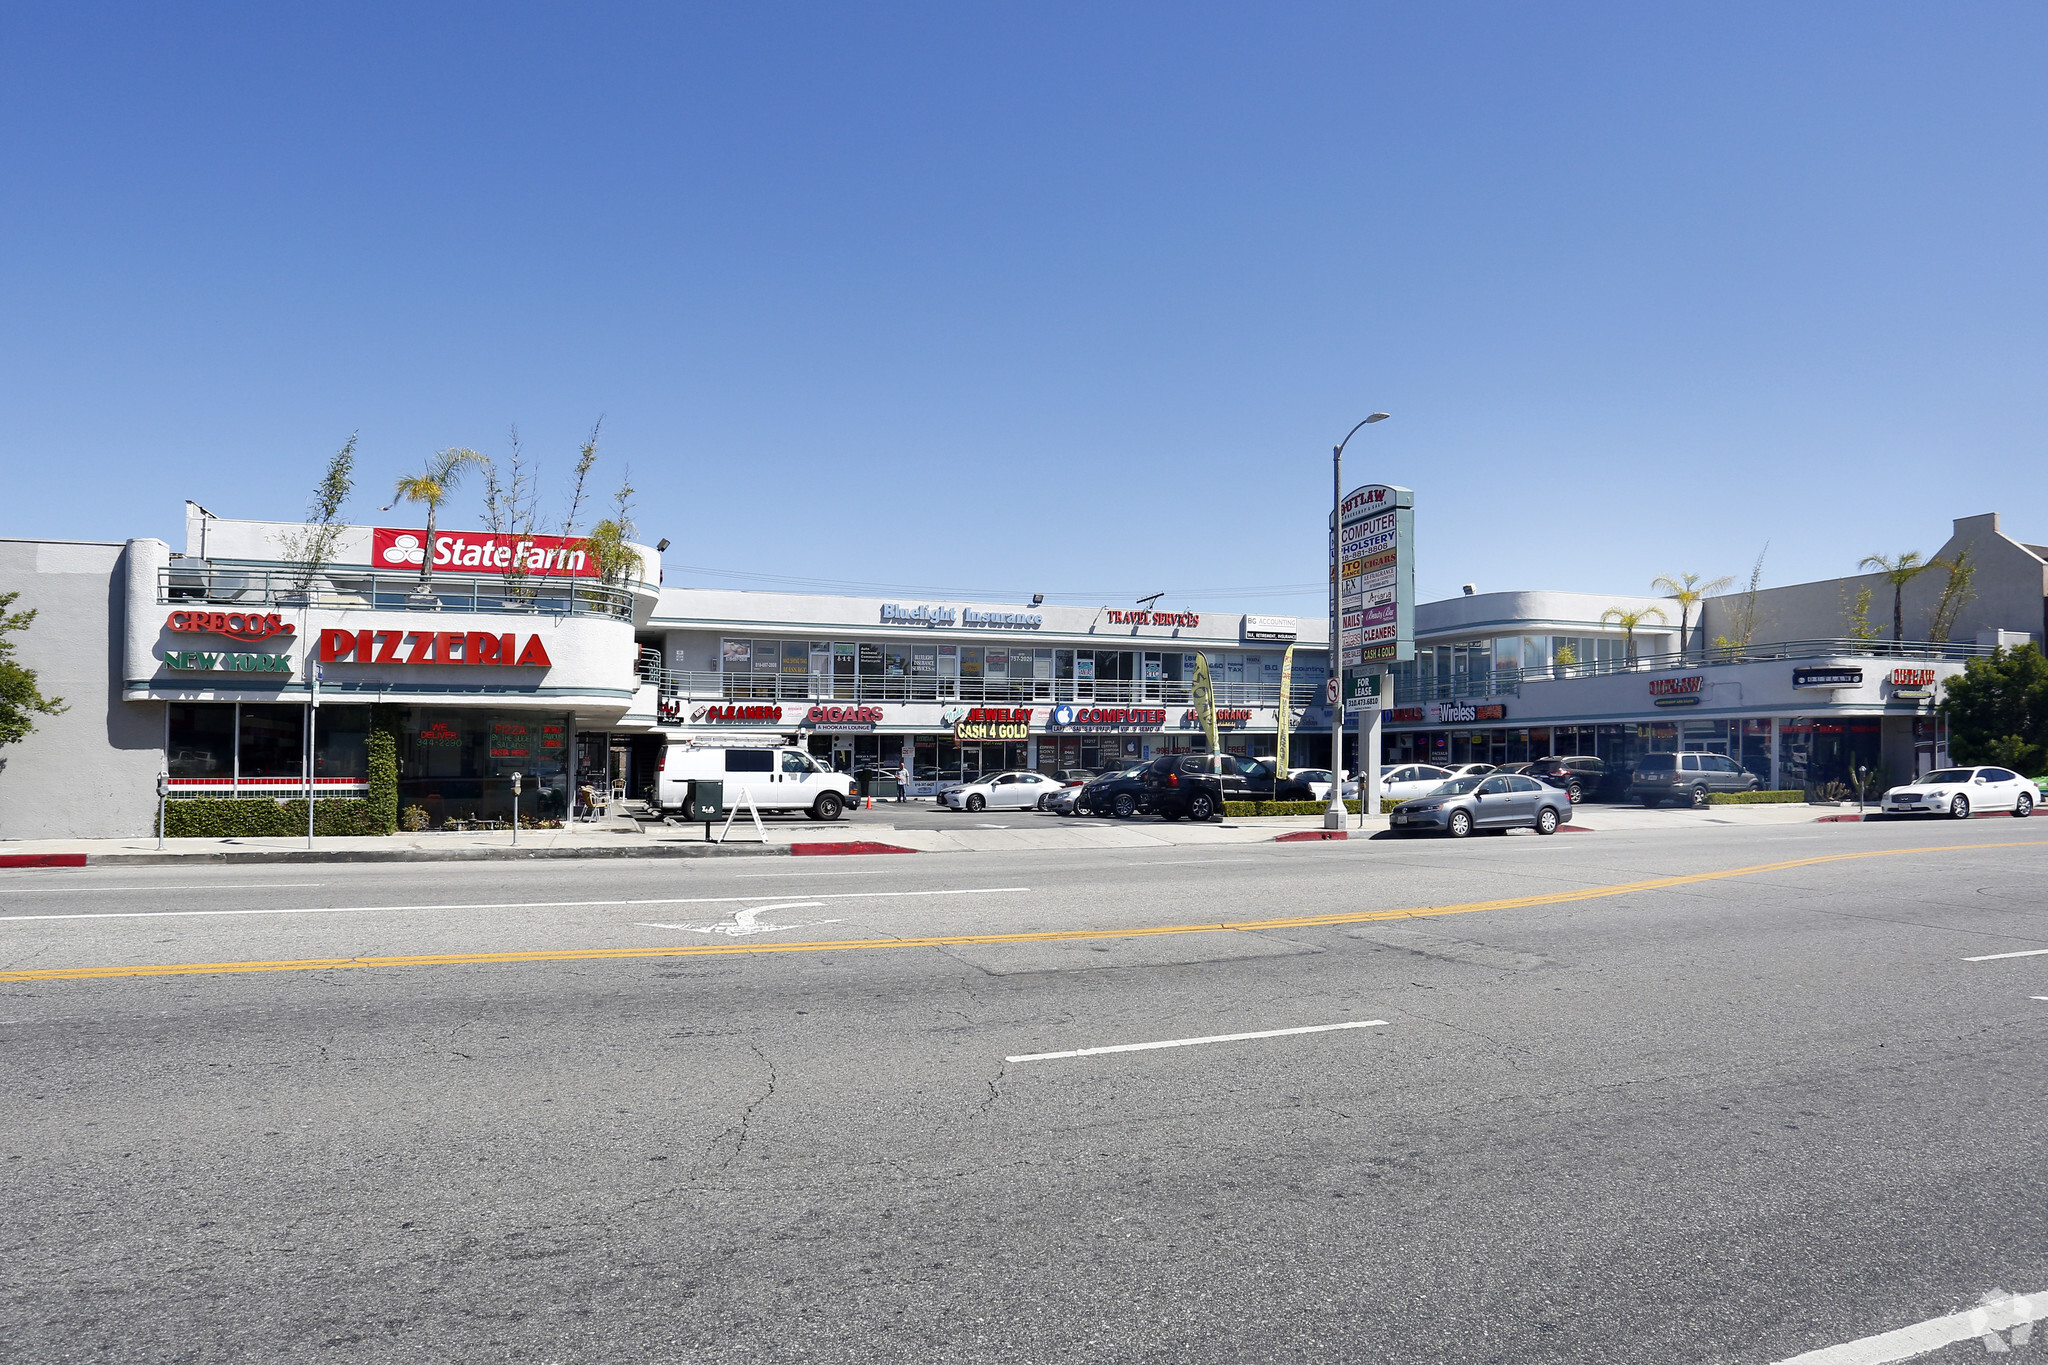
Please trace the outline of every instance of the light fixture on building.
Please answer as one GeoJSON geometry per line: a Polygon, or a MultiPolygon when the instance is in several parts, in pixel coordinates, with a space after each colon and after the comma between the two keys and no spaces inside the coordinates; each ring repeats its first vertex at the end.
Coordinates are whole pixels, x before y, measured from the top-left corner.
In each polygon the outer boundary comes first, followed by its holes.
{"type": "Polygon", "coordinates": [[[1043,605],[1044,597],[1043,593],[1033,593],[1030,605],[1035,607],[1043,605]]]}
{"type": "Polygon", "coordinates": [[[657,543],[656,547],[657,552],[665,552],[669,547],[671,543],[669,539],[664,537],[657,543]]]}
{"type": "Polygon", "coordinates": [[[1471,596],[1476,595],[1476,584],[1470,583],[1461,585],[1462,594],[1465,596],[1471,596]]]}

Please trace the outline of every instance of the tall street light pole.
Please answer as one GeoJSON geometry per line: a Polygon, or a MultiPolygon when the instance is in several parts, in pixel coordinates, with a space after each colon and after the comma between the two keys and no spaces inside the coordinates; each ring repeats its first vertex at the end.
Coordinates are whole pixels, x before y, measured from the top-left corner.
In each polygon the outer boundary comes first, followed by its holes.
{"type": "MultiPolygon", "coordinates": [[[[1333,498],[1330,532],[1331,561],[1327,698],[1332,706],[1331,796],[1325,817],[1325,830],[1343,830],[1346,826],[1346,812],[1342,798],[1343,778],[1342,752],[1345,709],[1343,682],[1340,588],[1341,546],[1342,455],[1350,440],[1363,426],[1388,419],[1389,413],[1376,412],[1359,422],[1333,450],[1333,498]]],[[[1361,753],[1361,815],[1365,812],[1368,795],[1363,786],[1364,757],[1361,753]]]]}

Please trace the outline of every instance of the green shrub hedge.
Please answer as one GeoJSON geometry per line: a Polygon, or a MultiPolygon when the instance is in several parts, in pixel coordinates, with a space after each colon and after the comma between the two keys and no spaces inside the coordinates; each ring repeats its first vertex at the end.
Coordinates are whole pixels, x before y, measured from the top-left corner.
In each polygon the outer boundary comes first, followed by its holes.
{"type": "Polygon", "coordinates": [[[1781,803],[1798,803],[1806,801],[1806,793],[1802,790],[1780,791],[1761,790],[1741,793],[1717,793],[1709,795],[1709,803],[1716,805],[1768,804],[1781,803]]]}
{"type": "Polygon", "coordinates": [[[390,834],[397,832],[399,825],[398,779],[398,750],[400,730],[398,708],[386,705],[372,706],[371,726],[367,739],[367,800],[378,828],[368,832],[390,834]]]}
{"type": "MultiPolygon", "coordinates": [[[[1225,816],[1242,817],[1319,815],[1328,810],[1328,801],[1308,801],[1278,802],[1266,801],[1248,802],[1230,801],[1225,803],[1225,816]]],[[[1344,803],[1348,812],[1355,815],[1360,808],[1357,800],[1349,800],[1344,803]]]]}
{"type": "MultiPolygon", "coordinates": [[[[266,838],[304,836],[308,824],[305,799],[279,801],[273,798],[200,798],[170,801],[165,808],[165,830],[168,837],[187,838],[258,837],[266,838]]],[[[323,798],[317,802],[314,830],[316,836],[366,836],[386,833],[369,801],[355,798],[323,798]]]]}

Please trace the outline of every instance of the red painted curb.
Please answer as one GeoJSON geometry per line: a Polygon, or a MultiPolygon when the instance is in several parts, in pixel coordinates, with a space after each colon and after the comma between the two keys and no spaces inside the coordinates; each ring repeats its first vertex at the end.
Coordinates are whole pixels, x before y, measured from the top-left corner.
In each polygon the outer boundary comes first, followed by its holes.
{"type": "Polygon", "coordinates": [[[1274,842],[1345,840],[1348,836],[1348,831],[1312,830],[1288,833],[1275,837],[1274,842]]]}
{"type": "MultiPolygon", "coordinates": [[[[1885,812],[1873,811],[1867,814],[1845,814],[1817,818],[1815,823],[1862,822],[1873,816],[1883,816],[1885,812]]],[[[1975,819],[2013,818],[2013,812],[1988,811],[1986,812],[1973,812],[1969,818],[1975,819]]],[[[1947,820],[1951,818],[1944,813],[1934,813],[1934,820],[1947,820]]]]}
{"type": "Polygon", "coordinates": [[[0,854],[0,868],[81,867],[87,866],[87,858],[84,853],[72,854],[0,854]]]}
{"type": "Polygon", "coordinates": [[[1588,833],[1596,831],[1590,827],[1582,827],[1569,824],[1559,826],[1559,832],[1570,833],[1588,833]]]}
{"type": "Polygon", "coordinates": [[[871,841],[849,841],[843,842],[794,843],[789,849],[792,856],[891,854],[907,854],[920,852],[914,849],[871,841]]]}

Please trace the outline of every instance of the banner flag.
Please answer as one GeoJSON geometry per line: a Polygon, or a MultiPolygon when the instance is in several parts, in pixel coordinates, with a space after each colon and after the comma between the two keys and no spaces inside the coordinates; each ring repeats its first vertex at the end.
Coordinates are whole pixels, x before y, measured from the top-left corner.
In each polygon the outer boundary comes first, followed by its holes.
{"type": "Polygon", "coordinates": [[[1197,653],[1193,691],[1198,715],[1211,753],[1222,753],[1217,720],[1212,678],[1206,653],[1197,653]]]}
{"type": "Polygon", "coordinates": [[[1291,766],[1290,738],[1291,724],[1291,690],[1294,643],[1286,646],[1281,667],[1277,716],[1277,760],[1276,767],[1283,770],[1291,766]]]}

